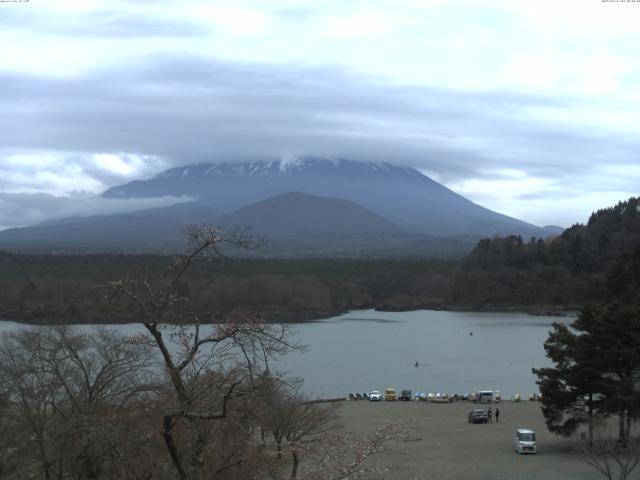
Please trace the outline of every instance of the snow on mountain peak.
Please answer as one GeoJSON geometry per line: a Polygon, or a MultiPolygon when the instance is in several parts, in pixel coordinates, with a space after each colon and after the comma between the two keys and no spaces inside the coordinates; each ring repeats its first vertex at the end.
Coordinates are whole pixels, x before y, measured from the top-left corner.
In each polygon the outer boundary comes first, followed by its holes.
{"type": "Polygon", "coordinates": [[[286,155],[276,162],[279,166],[280,171],[285,172],[300,165],[302,160],[300,157],[292,155],[286,155]]]}
{"type": "Polygon", "coordinates": [[[270,178],[282,175],[301,174],[310,171],[332,173],[349,172],[364,175],[396,175],[414,177],[423,175],[413,168],[396,166],[383,161],[356,161],[337,157],[331,158],[287,155],[273,161],[226,162],[192,165],[176,167],[161,172],[155,176],[162,179],[181,178],[188,179],[208,176],[227,177],[261,176],[270,178]]]}

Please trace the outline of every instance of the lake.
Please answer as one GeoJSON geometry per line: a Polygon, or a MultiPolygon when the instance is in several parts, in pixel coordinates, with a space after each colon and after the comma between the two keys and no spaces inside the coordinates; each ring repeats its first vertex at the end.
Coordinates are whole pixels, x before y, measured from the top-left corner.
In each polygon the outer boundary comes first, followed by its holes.
{"type": "Polygon", "coordinates": [[[505,399],[516,393],[523,395],[538,391],[531,368],[551,365],[545,356],[543,344],[554,321],[563,322],[572,321],[572,317],[533,316],[523,313],[506,313],[434,311],[426,310],[403,312],[379,312],[372,310],[353,311],[337,317],[298,326],[297,338],[311,347],[308,352],[290,354],[277,366],[305,379],[304,391],[319,397],[345,395],[351,392],[362,392],[389,387],[427,392],[465,393],[480,390],[499,390],[505,399]]]}
{"type": "MultiPolygon", "coordinates": [[[[427,392],[462,393],[480,390],[500,390],[505,399],[517,392],[524,396],[537,390],[531,368],[550,365],[544,354],[543,344],[554,321],[563,322],[571,321],[573,317],[532,316],[524,313],[462,312],[424,310],[407,312],[379,312],[372,310],[358,310],[336,317],[297,325],[295,337],[309,347],[307,352],[290,354],[272,367],[305,379],[304,390],[309,395],[321,397],[345,396],[351,392],[362,392],[389,387],[427,392]]],[[[142,331],[140,324],[116,326],[130,334],[142,331]]],[[[11,322],[0,322],[0,332],[17,328],[18,324],[11,322]]]]}

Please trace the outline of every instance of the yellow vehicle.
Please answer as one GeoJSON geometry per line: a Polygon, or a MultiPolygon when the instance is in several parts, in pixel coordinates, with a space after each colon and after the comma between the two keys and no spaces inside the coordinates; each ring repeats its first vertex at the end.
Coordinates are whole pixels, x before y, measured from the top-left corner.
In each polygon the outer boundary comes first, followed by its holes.
{"type": "Polygon", "coordinates": [[[385,391],[385,400],[389,401],[393,401],[397,400],[397,393],[395,389],[393,388],[386,388],[385,391]]]}

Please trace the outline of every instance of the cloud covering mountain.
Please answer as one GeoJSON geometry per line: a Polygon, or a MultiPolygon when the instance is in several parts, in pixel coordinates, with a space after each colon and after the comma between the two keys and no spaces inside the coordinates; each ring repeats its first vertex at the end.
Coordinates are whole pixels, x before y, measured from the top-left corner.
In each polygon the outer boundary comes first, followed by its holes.
{"type": "Polygon", "coordinates": [[[259,158],[309,154],[383,161],[417,168],[448,187],[489,208],[538,224],[583,221],[593,209],[637,193],[640,175],[637,159],[640,67],[634,47],[639,38],[640,9],[633,5],[577,1],[504,2],[384,1],[325,2],[312,6],[286,0],[225,2],[134,2],[98,0],[81,4],[73,2],[3,4],[0,19],[0,106],[0,193],[21,195],[4,214],[3,226],[24,224],[21,210],[30,209],[32,218],[45,218],[46,207],[28,195],[45,193],[65,198],[79,191],[97,194],[110,187],[175,166],[214,161],[240,162],[259,158]]]}

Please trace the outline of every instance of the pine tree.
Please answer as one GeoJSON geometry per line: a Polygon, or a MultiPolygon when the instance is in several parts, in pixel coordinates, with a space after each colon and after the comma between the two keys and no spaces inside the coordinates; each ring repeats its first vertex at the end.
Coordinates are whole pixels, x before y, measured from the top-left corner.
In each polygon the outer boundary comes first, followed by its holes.
{"type": "Polygon", "coordinates": [[[552,432],[567,436],[573,434],[580,426],[587,424],[589,428],[589,439],[593,439],[593,424],[596,416],[605,414],[602,399],[606,385],[602,380],[597,354],[597,346],[582,335],[571,330],[580,330],[577,323],[581,320],[588,323],[592,316],[592,310],[587,307],[582,311],[578,320],[571,325],[571,329],[566,324],[554,323],[553,329],[544,345],[547,355],[556,366],[532,370],[539,377],[537,382],[542,396],[542,409],[548,429],[552,432]]]}
{"type": "Polygon", "coordinates": [[[619,416],[619,441],[627,442],[631,420],[640,418],[640,282],[640,248],[631,254],[620,256],[608,280],[608,293],[604,303],[592,306],[585,306],[570,327],[556,323],[545,344],[546,355],[552,360],[554,367],[534,369],[542,395],[543,412],[549,430],[563,435],[570,435],[583,424],[589,424],[590,440],[593,433],[592,427],[595,416],[619,416]]]}

